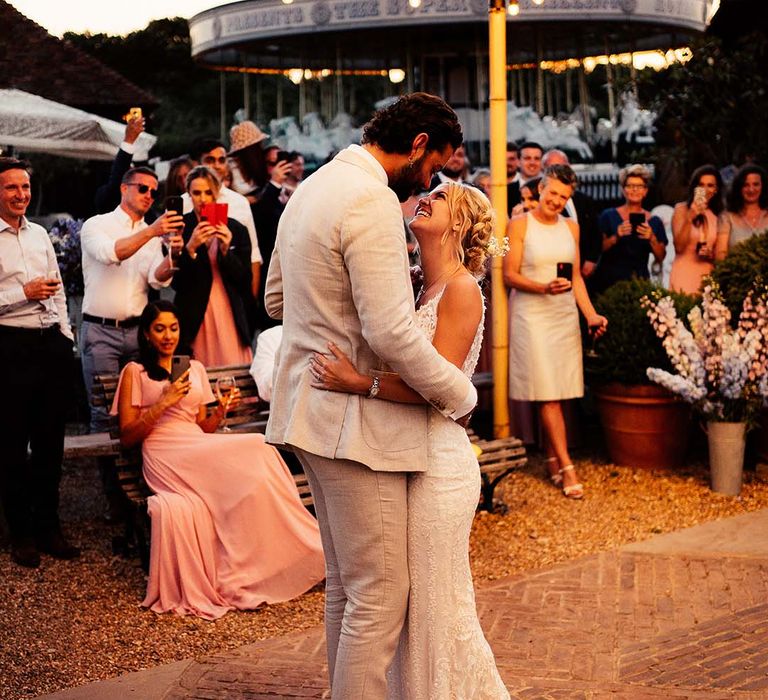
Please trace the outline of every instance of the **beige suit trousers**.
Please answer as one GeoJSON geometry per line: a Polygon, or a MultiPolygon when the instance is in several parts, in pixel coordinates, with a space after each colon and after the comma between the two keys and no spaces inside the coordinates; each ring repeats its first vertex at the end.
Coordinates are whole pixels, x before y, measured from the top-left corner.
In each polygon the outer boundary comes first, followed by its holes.
{"type": "Polygon", "coordinates": [[[409,589],[407,558],[407,473],[375,471],[360,463],[348,460],[324,458],[295,448],[296,454],[303,466],[313,495],[326,561],[326,604],[325,619],[329,673],[333,700],[383,700],[386,696],[386,672],[393,659],[406,614],[409,589]]]}

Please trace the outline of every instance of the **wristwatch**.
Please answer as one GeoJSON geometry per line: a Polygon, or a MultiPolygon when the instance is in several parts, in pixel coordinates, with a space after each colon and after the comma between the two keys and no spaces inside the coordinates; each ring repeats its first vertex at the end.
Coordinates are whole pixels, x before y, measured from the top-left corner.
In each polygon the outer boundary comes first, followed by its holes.
{"type": "Polygon", "coordinates": [[[371,399],[375,398],[378,394],[380,389],[380,380],[378,376],[372,376],[372,384],[367,394],[367,398],[371,399]]]}

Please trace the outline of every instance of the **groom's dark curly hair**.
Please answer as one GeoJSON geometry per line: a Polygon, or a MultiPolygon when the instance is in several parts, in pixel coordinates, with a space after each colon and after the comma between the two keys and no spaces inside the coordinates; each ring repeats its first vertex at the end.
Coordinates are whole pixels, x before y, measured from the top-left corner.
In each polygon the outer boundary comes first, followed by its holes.
{"type": "Polygon", "coordinates": [[[403,96],[390,105],[376,112],[372,118],[363,128],[362,143],[376,145],[387,153],[406,154],[410,152],[414,138],[420,133],[425,133],[429,136],[428,149],[441,151],[449,144],[454,150],[463,143],[462,129],[456,114],[446,102],[436,96],[421,92],[417,92],[403,96]]]}

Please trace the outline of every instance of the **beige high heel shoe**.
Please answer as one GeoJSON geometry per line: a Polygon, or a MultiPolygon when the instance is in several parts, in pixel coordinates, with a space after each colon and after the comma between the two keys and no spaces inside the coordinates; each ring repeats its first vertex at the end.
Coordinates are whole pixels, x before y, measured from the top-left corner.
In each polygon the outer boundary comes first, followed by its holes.
{"type": "MultiPolygon", "coordinates": [[[[582,483],[578,483],[562,487],[562,490],[565,497],[575,500],[583,499],[584,493],[584,489],[582,483]]],[[[560,471],[561,478],[562,480],[562,474],[567,471],[575,471],[574,464],[570,464],[563,467],[560,471]]]]}

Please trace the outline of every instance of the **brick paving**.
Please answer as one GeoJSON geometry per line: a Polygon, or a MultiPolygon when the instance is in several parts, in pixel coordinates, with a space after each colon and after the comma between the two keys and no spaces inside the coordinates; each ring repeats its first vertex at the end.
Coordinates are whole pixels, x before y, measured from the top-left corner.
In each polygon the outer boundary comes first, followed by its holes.
{"type": "MultiPolygon", "coordinates": [[[[503,678],[513,698],[563,700],[726,699],[747,700],[768,699],[768,556],[716,556],[617,551],[599,554],[484,585],[477,592],[478,611],[503,678]]],[[[308,632],[246,646],[235,651],[192,662],[166,691],[165,700],[202,699],[322,698],[327,691],[324,638],[320,627],[308,632]]]]}

